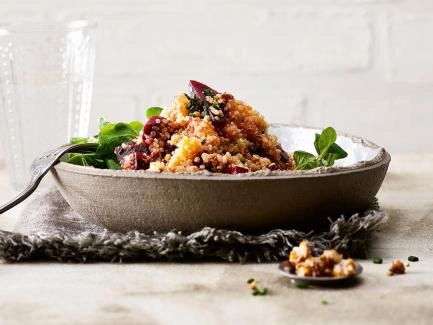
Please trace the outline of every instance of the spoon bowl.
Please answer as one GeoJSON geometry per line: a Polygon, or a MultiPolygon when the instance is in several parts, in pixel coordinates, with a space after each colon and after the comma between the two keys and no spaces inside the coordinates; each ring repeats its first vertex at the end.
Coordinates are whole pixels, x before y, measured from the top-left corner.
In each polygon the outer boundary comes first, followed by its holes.
{"type": "Polygon", "coordinates": [[[338,276],[334,277],[326,276],[322,277],[314,276],[300,276],[290,272],[289,268],[286,261],[280,263],[278,267],[282,275],[290,279],[291,282],[296,285],[303,285],[307,286],[311,285],[320,286],[329,286],[342,284],[347,283],[354,280],[362,273],[363,269],[360,263],[355,262],[356,268],[356,273],[348,276],[338,276]]]}

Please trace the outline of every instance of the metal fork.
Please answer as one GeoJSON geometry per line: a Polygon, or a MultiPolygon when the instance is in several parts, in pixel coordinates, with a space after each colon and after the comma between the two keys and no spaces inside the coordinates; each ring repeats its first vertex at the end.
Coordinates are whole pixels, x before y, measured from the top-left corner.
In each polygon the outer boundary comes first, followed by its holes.
{"type": "Polygon", "coordinates": [[[82,143],[78,144],[66,144],[51,150],[34,159],[30,168],[31,180],[25,189],[13,199],[9,202],[1,206],[0,207],[0,215],[22,202],[34,192],[43,178],[51,168],[59,162],[61,157],[66,153],[71,152],[77,152],[81,153],[94,152],[97,146],[97,143],[82,143]]]}

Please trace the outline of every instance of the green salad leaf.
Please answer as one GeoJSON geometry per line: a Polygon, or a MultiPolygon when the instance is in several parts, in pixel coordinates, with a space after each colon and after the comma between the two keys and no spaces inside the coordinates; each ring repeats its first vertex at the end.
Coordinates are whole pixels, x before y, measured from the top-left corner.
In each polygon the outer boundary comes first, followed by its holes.
{"type": "MultiPolygon", "coordinates": [[[[143,129],[144,125],[139,121],[112,123],[102,117],[97,120],[99,131],[97,136],[87,138],[77,137],[70,138],[70,144],[89,143],[97,143],[98,145],[94,153],[68,153],[64,158],[68,163],[85,166],[91,166],[103,169],[122,169],[114,152],[115,148],[137,137],[143,129]]],[[[315,134],[315,138],[314,145],[317,155],[304,151],[295,151],[293,155],[296,165],[296,170],[308,170],[320,167],[328,167],[333,165],[336,160],[347,157],[347,153],[336,143],[337,137],[336,131],[331,127],[327,127],[319,134],[315,134]]],[[[161,114],[162,108],[158,107],[149,107],[146,113],[147,118],[161,114]]]]}
{"type": "Polygon", "coordinates": [[[100,129],[98,138],[99,140],[99,145],[96,151],[97,154],[106,154],[113,153],[114,149],[118,146],[125,142],[127,142],[138,136],[139,132],[143,127],[143,126],[140,122],[141,128],[136,127],[139,122],[125,123],[122,122],[114,124],[110,123],[106,124],[100,129]]]}
{"type": "Polygon", "coordinates": [[[143,130],[144,124],[138,121],[133,121],[128,124],[128,125],[130,128],[134,130],[137,135],[143,130]]]}
{"type": "Polygon", "coordinates": [[[106,164],[109,169],[113,169],[120,170],[121,168],[121,167],[117,160],[113,159],[106,159],[106,164]]]}
{"type": "Polygon", "coordinates": [[[337,139],[337,135],[335,129],[331,127],[327,127],[319,134],[316,133],[315,136],[314,146],[317,152],[317,156],[311,153],[304,151],[295,151],[293,156],[296,164],[296,170],[307,170],[316,168],[321,167],[328,167],[333,166],[335,160],[342,159],[347,157],[347,152],[343,150],[340,146],[335,143],[337,139]]]}
{"type": "Polygon", "coordinates": [[[77,144],[86,143],[88,142],[88,138],[75,137],[71,137],[73,138],[70,138],[70,144],[77,144]]]}
{"type": "Polygon", "coordinates": [[[97,121],[99,129],[99,133],[97,137],[82,138],[74,137],[70,139],[70,143],[74,144],[79,143],[98,143],[95,153],[71,153],[66,156],[66,160],[68,163],[85,166],[91,166],[104,169],[120,169],[120,166],[114,153],[115,148],[125,142],[129,142],[134,138],[138,136],[143,127],[142,123],[138,121],[133,121],[129,123],[111,123],[101,117],[97,121]]]}
{"type": "Polygon", "coordinates": [[[164,109],[160,107],[149,107],[146,112],[146,115],[147,119],[148,119],[153,116],[159,116],[161,112],[164,109]]]}

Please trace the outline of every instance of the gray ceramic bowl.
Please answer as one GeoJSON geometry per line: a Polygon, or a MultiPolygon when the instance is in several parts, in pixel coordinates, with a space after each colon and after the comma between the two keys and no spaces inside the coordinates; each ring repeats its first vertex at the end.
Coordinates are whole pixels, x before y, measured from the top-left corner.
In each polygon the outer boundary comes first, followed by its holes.
{"type": "MultiPolygon", "coordinates": [[[[61,193],[72,208],[92,221],[114,231],[167,231],[175,228],[187,232],[197,230],[207,226],[238,230],[265,231],[270,229],[291,227],[312,228],[326,220],[328,216],[335,216],[343,213],[347,214],[365,209],[371,204],[383,181],[390,161],[390,155],[383,149],[366,140],[349,135],[339,134],[337,141],[350,155],[334,167],[305,172],[262,172],[233,175],[209,174],[164,174],[139,171],[125,171],[105,170],[79,166],[62,162],[54,168],[53,173],[57,185],[61,193]]],[[[272,125],[269,132],[278,136],[283,148],[289,151],[298,150],[314,151],[313,142],[316,129],[289,125],[272,125]]]]}

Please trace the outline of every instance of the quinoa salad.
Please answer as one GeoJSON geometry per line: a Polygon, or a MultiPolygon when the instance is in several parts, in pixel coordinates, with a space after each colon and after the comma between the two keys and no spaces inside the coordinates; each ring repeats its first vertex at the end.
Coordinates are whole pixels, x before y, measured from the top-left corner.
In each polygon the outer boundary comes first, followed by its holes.
{"type": "Polygon", "coordinates": [[[250,106],[226,92],[220,93],[198,82],[191,81],[192,95],[182,93],[176,96],[172,105],[162,110],[159,115],[150,117],[140,134],[132,140],[117,147],[115,153],[122,169],[133,170],[147,169],[152,171],[169,172],[197,172],[206,170],[211,172],[232,174],[259,171],[264,169],[275,170],[293,170],[294,164],[292,156],[283,150],[276,137],[268,133],[268,125],[264,118],[250,106]]]}
{"type": "Polygon", "coordinates": [[[331,127],[325,128],[322,133],[315,135],[314,146],[318,155],[300,150],[288,153],[283,149],[276,136],[268,133],[268,125],[263,116],[247,104],[227,92],[219,92],[199,82],[190,80],[190,93],[181,93],[175,97],[173,103],[165,108],[151,107],[146,110],[147,121],[143,124],[139,121],[111,123],[102,118],[98,120],[99,132],[98,136],[87,138],[72,138],[70,143],[85,143],[93,142],[98,144],[95,153],[73,153],[68,155],[66,161],[73,164],[106,169],[137,170],[172,173],[206,173],[235,174],[264,171],[282,171],[305,170],[332,166],[335,160],[345,158],[348,154],[335,143],[337,138],[336,131],[331,127]]]}

